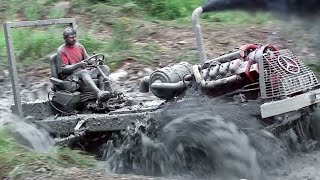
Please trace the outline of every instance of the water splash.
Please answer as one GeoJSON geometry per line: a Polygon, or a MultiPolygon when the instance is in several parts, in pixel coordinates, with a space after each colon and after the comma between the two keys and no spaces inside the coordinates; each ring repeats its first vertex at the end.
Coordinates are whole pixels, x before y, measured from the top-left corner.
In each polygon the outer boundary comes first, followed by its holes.
{"type": "Polygon", "coordinates": [[[8,112],[0,112],[0,129],[3,128],[8,128],[12,131],[17,142],[26,147],[33,150],[44,153],[49,152],[50,149],[52,149],[54,142],[52,138],[49,135],[44,129],[38,129],[35,125],[28,123],[24,121],[20,118],[8,112]]]}
{"type": "MultiPolygon", "coordinates": [[[[54,143],[53,139],[49,135],[44,129],[40,129],[33,124],[25,122],[24,120],[19,117],[12,114],[10,110],[10,107],[13,103],[12,93],[10,89],[10,82],[4,82],[1,86],[1,92],[4,94],[0,94],[0,128],[10,128],[13,132],[17,141],[21,144],[33,150],[40,152],[48,152],[53,147],[54,143]]],[[[34,100],[34,97],[29,95],[33,93],[28,92],[30,91],[24,91],[20,93],[23,94],[22,99],[25,101],[29,101],[34,100]]],[[[45,87],[37,91],[33,91],[35,92],[45,94],[48,92],[44,89],[48,87],[40,83],[39,83],[38,87],[33,87],[33,89],[39,89],[39,87],[45,87]]],[[[41,97],[38,94],[37,97],[41,97]]]]}
{"type": "Polygon", "coordinates": [[[269,133],[263,131],[263,126],[252,114],[252,109],[248,110],[242,109],[237,105],[214,99],[209,99],[199,96],[190,97],[170,104],[156,116],[143,123],[139,122],[130,127],[125,133],[125,137],[122,141],[120,146],[107,151],[110,156],[107,159],[111,171],[119,173],[131,173],[147,175],[178,177],[182,177],[182,179],[197,179],[201,178],[205,179],[234,178],[263,179],[266,175],[259,169],[272,168],[278,165],[285,159],[285,152],[282,142],[269,133]]]}

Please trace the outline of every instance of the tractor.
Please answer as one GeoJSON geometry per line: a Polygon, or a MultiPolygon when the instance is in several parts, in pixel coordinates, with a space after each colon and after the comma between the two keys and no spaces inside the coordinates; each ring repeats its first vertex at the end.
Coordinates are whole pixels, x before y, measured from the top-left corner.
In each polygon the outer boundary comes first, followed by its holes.
{"type": "MultiPolygon", "coordinates": [[[[102,102],[97,101],[95,96],[88,92],[81,82],[63,81],[57,77],[57,68],[56,55],[52,55],[50,59],[52,90],[48,95],[48,100],[42,101],[19,103],[19,93],[15,94],[15,104],[12,108],[13,112],[23,116],[25,120],[45,129],[55,138],[58,145],[66,144],[73,148],[79,148],[99,155],[110,163],[113,170],[119,173],[133,173],[153,175],[165,175],[172,172],[187,172],[201,169],[200,174],[205,174],[214,170],[214,174],[219,174],[227,178],[262,179],[259,158],[267,155],[262,153],[263,147],[256,146],[250,138],[253,133],[247,129],[251,117],[255,119],[255,133],[263,132],[274,139],[290,129],[294,129],[297,134],[310,134],[313,140],[317,140],[320,126],[317,120],[312,115],[316,113],[320,99],[319,83],[313,72],[298,58],[289,49],[280,49],[273,45],[247,44],[233,51],[212,59],[207,59],[198,16],[203,12],[203,8],[199,7],[192,14],[193,25],[200,57],[200,61],[197,65],[184,62],[173,64],[156,70],[152,74],[141,79],[140,92],[151,92],[160,99],[156,102],[132,104],[124,95],[113,90],[106,75],[105,82],[95,81],[100,84],[100,88],[106,88],[112,92],[112,98],[102,102]],[[236,122],[239,118],[249,118],[243,125],[236,122]]],[[[13,77],[13,87],[18,93],[15,64],[9,39],[7,39],[9,60],[13,77]]],[[[89,58],[95,60],[94,68],[98,68],[105,63],[104,56],[99,53],[89,58]]],[[[30,25],[66,23],[65,19],[32,23],[30,25]]],[[[26,24],[22,22],[15,24],[7,24],[7,30],[15,26],[19,27],[26,24]]]]}

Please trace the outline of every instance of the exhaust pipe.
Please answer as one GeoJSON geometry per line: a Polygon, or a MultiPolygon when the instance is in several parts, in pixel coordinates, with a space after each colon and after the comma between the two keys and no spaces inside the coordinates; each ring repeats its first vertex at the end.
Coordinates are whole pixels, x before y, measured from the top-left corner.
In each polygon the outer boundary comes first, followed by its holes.
{"type": "Polygon", "coordinates": [[[147,76],[143,77],[140,81],[139,92],[145,93],[149,92],[149,82],[150,76],[147,76]]]}
{"type": "MultiPolygon", "coordinates": [[[[145,93],[149,92],[149,87],[154,90],[157,91],[165,90],[172,91],[176,91],[185,89],[187,86],[191,84],[190,82],[186,80],[185,82],[181,81],[174,83],[164,83],[160,81],[156,81],[150,84],[150,76],[145,76],[145,77],[141,79],[139,88],[139,92],[145,93]]],[[[189,75],[188,78],[189,79],[190,79],[189,75]]]]}
{"type": "Polygon", "coordinates": [[[199,7],[195,9],[192,14],[193,28],[195,35],[198,49],[199,53],[200,60],[200,64],[203,64],[207,59],[206,55],[205,48],[203,40],[202,32],[200,24],[199,19],[200,14],[203,12],[203,8],[201,7],[199,7]]]}
{"type": "Polygon", "coordinates": [[[151,85],[151,89],[153,89],[157,91],[162,90],[174,91],[183,90],[187,87],[186,84],[185,84],[181,81],[174,83],[162,83],[155,81],[157,82],[152,83],[151,85]]]}

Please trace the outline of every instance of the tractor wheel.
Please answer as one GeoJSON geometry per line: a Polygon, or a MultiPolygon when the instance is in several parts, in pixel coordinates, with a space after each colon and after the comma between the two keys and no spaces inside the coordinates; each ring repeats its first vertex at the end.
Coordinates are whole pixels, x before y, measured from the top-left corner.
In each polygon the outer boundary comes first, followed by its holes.
{"type": "Polygon", "coordinates": [[[257,162],[256,151],[251,146],[248,137],[233,124],[223,121],[223,119],[217,116],[213,117],[208,114],[204,113],[200,116],[196,114],[187,114],[177,118],[169,123],[163,128],[160,139],[167,149],[170,161],[177,163],[173,164],[173,168],[181,168],[174,170],[187,169],[189,173],[191,171],[202,171],[197,173],[202,174],[212,173],[215,178],[223,177],[223,179],[261,179],[260,169],[257,162]]]}
{"type": "Polygon", "coordinates": [[[320,141],[320,111],[318,110],[319,111],[315,111],[312,115],[311,113],[310,120],[310,130],[311,138],[314,140],[320,141]]]}

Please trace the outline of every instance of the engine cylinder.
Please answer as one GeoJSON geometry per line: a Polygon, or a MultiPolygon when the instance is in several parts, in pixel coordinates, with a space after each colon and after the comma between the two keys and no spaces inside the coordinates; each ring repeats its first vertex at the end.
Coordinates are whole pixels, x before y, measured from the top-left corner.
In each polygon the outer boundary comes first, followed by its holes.
{"type": "Polygon", "coordinates": [[[219,74],[220,65],[219,64],[211,67],[210,68],[209,74],[210,78],[215,79],[219,74]]]}
{"type": "Polygon", "coordinates": [[[153,94],[158,97],[161,98],[165,99],[169,99],[180,93],[185,89],[172,86],[169,87],[168,83],[170,84],[179,83],[177,82],[183,81],[184,76],[188,74],[192,74],[192,65],[186,62],[182,62],[171,66],[165,67],[157,70],[153,72],[150,76],[149,82],[150,88],[153,94]],[[156,87],[158,88],[152,88],[152,83],[156,83],[160,85],[156,87]],[[162,84],[164,86],[161,88],[162,84]]]}
{"type": "Polygon", "coordinates": [[[229,70],[231,74],[232,74],[236,73],[239,69],[241,65],[241,60],[240,59],[236,59],[236,60],[231,61],[229,66],[229,70]]]}
{"type": "Polygon", "coordinates": [[[222,63],[220,66],[219,70],[219,74],[223,77],[226,76],[229,70],[229,68],[230,62],[225,62],[227,63],[222,63]]]}

